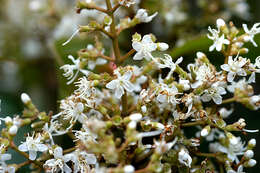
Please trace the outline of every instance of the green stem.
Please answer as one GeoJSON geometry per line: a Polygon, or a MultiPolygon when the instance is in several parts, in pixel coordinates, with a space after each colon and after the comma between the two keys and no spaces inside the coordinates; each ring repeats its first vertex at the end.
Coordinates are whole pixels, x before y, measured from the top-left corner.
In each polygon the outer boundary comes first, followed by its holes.
{"type": "Polygon", "coordinates": [[[125,92],[121,99],[122,105],[122,113],[121,114],[123,117],[127,115],[128,109],[127,93],[127,92],[126,90],[125,92]]]}
{"type": "Polygon", "coordinates": [[[222,101],[222,104],[226,104],[229,103],[237,101],[236,100],[236,98],[234,97],[232,98],[230,98],[222,101]]]}

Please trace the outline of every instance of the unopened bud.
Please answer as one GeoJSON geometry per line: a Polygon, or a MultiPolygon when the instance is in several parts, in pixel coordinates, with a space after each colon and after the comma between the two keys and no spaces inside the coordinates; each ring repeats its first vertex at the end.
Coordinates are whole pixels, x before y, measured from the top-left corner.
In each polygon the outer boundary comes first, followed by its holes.
{"type": "Polygon", "coordinates": [[[257,161],[253,159],[251,159],[243,164],[245,165],[243,166],[248,167],[254,167],[256,165],[257,161]]]}
{"type": "Polygon", "coordinates": [[[16,135],[18,130],[18,127],[15,125],[14,125],[10,127],[8,131],[9,134],[12,135],[16,135]]]}
{"type": "Polygon", "coordinates": [[[201,130],[201,136],[204,137],[209,135],[211,129],[210,126],[207,126],[201,130]]]}
{"type": "Polygon", "coordinates": [[[128,165],[124,166],[124,173],[134,173],[135,169],[132,165],[128,165]]]}
{"type": "Polygon", "coordinates": [[[251,150],[247,150],[244,155],[245,157],[249,159],[253,158],[254,154],[255,153],[251,150]]]}
{"type": "Polygon", "coordinates": [[[254,148],[256,145],[256,140],[255,139],[251,139],[248,143],[248,147],[250,148],[254,148]]]}
{"type": "Polygon", "coordinates": [[[169,47],[169,45],[165,43],[157,43],[157,46],[158,50],[162,51],[166,51],[169,47]]]}
{"type": "Polygon", "coordinates": [[[217,22],[217,27],[220,28],[226,25],[224,20],[220,18],[218,20],[217,18],[216,24],[217,22]]]}
{"type": "Polygon", "coordinates": [[[29,94],[23,93],[21,95],[21,99],[24,104],[28,104],[31,100],[29,96],[27,95],[29,94]]]}

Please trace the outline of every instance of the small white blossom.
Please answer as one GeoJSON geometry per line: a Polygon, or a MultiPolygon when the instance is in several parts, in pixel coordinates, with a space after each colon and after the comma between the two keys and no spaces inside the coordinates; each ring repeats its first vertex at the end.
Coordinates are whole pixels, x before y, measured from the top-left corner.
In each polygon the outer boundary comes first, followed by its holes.
{"type": "Polygon", "coordinates": [[[135,169],[132,165],[128,165],[124,166],[124,173],[134,173],[135,169]]]}
{"type": "Polygon", "coordinates": [[[70,159],[73,163],[74,164],[73,169],[74,172],[88,172],[89,168],[89,165],[93,165],[97,163],[97,160],[95,155],[94,154],[90,154],[84,151],[78,150],[75,151],[71,153],[66,155],[66,157],[70,157],[70,159]]]}
{"type": "Polygon", "coordinates": [[[256,165],[257,161],[253,159],[250,159],[247,163],[248,167],[254,167],[256,165]]]}
{"type": "Polygon", "coordinates": [[[254,152],[251,150],[247,150],[244,155],[246,158],[250,159],[254,157],[254,152]]]}
{"type": "Polygon", "coordinates": [[[134,86],[130,81],[132,74],[132,72],[130,71],[125,72],[123,76],[117,71],[117,68],[114,72],[114,73],[117,77],[117,78],[113,80],[106,84],[106,88],[113,90],[115,90],[115,94],[116,98],[120,99],[125,92],[125,90],[129,92],[133,92],[134,90],[134,86]]]}
{"type": "Polygon", "coordinates": [[[224,34],[222,34],[219,38],[219,30],[213,29],[212,30],[210,26],[208,29],[209,31],[212,35],[207,34],[209,35],[207,35],[209,39],[213,40],[214,42],[212,46],[210,46],[209,51],[213,51],[215,48],[217,51],[221,51],[222,49],[223,44],[227,44],[226,45],[230,44],[230,41],[226,39],[225,38],[224,34]]]}
{"type": "Polygon", "coordinates": [[[243,165],[240,165],[237,169],[237,171],[232,170],[228,170],[227,173],[245,173],[243,170],[243,165]]]}
{"type": "Polygon", "coordinates": [[[157,48],[157,44],[153,42],[151,35],[145,35],[142,39],[142,41],[134,41],[132,44],[133,50],[134,48],[137,52],[133,58],[135,60],[142,60],[144,57],[146,60],[150,60],[153,57],[151,53],[152,52],[156,50],[157,48]]]}
{"type": "Polygon", "coordinates": [[[254,110],[258,110],[260,107],[260,95],[255,95],[249,98],[251,99],[249,101],[252,106],[253,106],[254,110]]]}
{"type": "Polygon", "coordinates": [[[183,58],[181,57],[174,63],[171,56],[167,54],[166,55],[165,53],[164,58],[160,58],[160,60],[164,63],[162,64],[158,62],[156,62],[159,68],[170,68],[170,71],[167,76],[166,79],[169,79],[175,70],[177,65],[181,63],[183,60],[183,58]]]}
{"type": "Polygon", "coordinates": [[[130,7],[132,5],[136,3],[135,0],[119,0],[119,4],[122,5],[127,6],[125,7],[130,7]]]}
{"type": "Polygon", "coordinates": [[[44,166],[46,172],[51,173],[62,171],[60,172],[64,173],[71,173],[72,171],[70,167],[65,163],[71,160],[70,155],[63,155],[63,149],[60,147],[56,147],[53,152],[53,154],[54,158],[52,159],[47,160],[43,166],[44,166]]]}
{"type": "Polygon", "coordinates": [[[244,24],[242,25],[245,32],[247,34],[244,38],[245,41],[250,41],[256,48],[257,46],[257,45],[255,41],[254,42],[254,37],[255,35],[260,33],[260,23],[255,23],[257,24],[254,24],[252,28],[251,29],[251,30],[248,29],[247,24],[244,24]]]}
{"type": "Polygon", "coordinates": [[[246,64],[248,62],[246,58],[243,58],[238,56],[233,60],[232,56],[229,56],[228,60],[228,64],[225,64],[221,65],[221,67],[223,70],[228,72],[227,79],[228,82],[232,82],[234,79],[236,75],[242,76],[246,76],[247,74],[245,70],[243,68],[246,64]]]}
{"type": "Polygon", "coordinates": [[[178,104],[179,103],[179,99],[176,98],[176,94],[177,95],[181,93],[178,93],[178,90],[175,85],[169,86],[163,83],[160,83],[160,85],[158,87],[159,94],[157,96],[157,100],[161,103],[170,103],[174,105],[178,104]]]}
{"type": "Polygon", "coordinates": [[[233,113],[233,109],[228,110],[225,108],[221,108],[219,111],[220,116],[223,118],[228,118],[230,114],[231,115],[233,113]]]}
{"type": "Polygon", "coordinates": [[[79,72],[83,73],[84,75],[88,76],[89,72],[89,71],[82,69],[82,67],[80,65],[80,58],[76,59],[71,55],[68,56],[68,57],[73,63],[72,65],[66,64],[59,68],[64,70],[64,74],[63,74],[69,81],[68,80],[67,84],[71,84],[76,78],[79,72]],[[76,70],[76,72],[74,75],[74,70],[76,70]]]}
{"type": "Polygon", "coordinates": [[[178,159],[180,163],[188,167],[191,167],[192,159],[189,154],[187,150],[186,152],[186,150],[182,148],[178,154],[178,159]]]}
{"type": "Polygon", "coordinates": [[[158,14],[157,12],[150,16],[148,16],[148,14],[146,10],[144,9],[139,9],[137,12],[136,16],[134,17],[140,20],[140,22],[147,23],[151,22],[154,17],[158,14]]]}
{"type": "Polygon", "coordinates": [[[94,99],[96,94],[96,89],[95,89],[93,81],[89,81],[85,76],[81,78],[80,78],[78,82],[75,82],[75,86],[79,87],[77,88],[79,89],[75,90],[75,94],[78,95],[75,97],[83,99],[87,102],[87,105],[91,107],[92,106],[92,102],[96,102],[92,99],[94,99]]]}
{"type": "Polygon", "coordinates": [[[203,95],[201,97],[202,101],[207,102],[208,102],[212,99],[216,104],[220,104],[222,103],[222,99],[221,95],[227,94],[226,93],[225,89],[221,86],[220,86],[218,82],[217,82],[213,84],[211,88],[205,90],[203,95]]]}
{"type": "Polygon", "coordinates": [[[35,140],[33,137],[34,136],[29,136],[29,134],[26,138],[26,141],[24,142],[20,145],[18,147],[19,150],[25,152],[29,151],[29,159],[31,160],[35,160],[37,155],[38,150],[39,152],[43,152],[49,149],[48,148],[45,144],[42,144],[41,142],[41,138],[42,138],[39,134],[35,140]]]}
{"type": "Polygon", "coordinates": [[[233,162],[234,161],[236,161],[236,163],[240,163],[239,162],[238,156],[243,156],[246,149],[240,138],[241,137],[233,137],[229,139],[229,143],[228,146],[224,146],[218,143],[214,143],[210,144],[211,151],[216,151],[225,153],[229,159],[233,162]]]}

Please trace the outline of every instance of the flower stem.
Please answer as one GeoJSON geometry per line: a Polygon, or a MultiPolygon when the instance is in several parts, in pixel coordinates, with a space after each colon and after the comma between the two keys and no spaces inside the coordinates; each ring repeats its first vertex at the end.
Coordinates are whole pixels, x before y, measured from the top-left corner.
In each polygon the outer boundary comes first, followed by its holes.
{"type": "Polygon", "coordinates": [[[122,57],[121,57],[119,61],[120,63],[127,59],[128,57],[135,53],[135,49],[131,49],[129,52],[122,57]]]}
{"type": "Polygon", "coordinates": [[[233,97],[222,101],[222,104],[227,104],[228,103],[235,102],[237,100],[235,99],[237,98],[233,97]]]}
{"type": "Polygon", "coordinates": [[[128,109],[127,92],[125,91],[124,95],[122,96],[121,100],[122,104],[121,102],[122,106],[122,111],[121,115],[124,117],[127,115],[128,109]]]}

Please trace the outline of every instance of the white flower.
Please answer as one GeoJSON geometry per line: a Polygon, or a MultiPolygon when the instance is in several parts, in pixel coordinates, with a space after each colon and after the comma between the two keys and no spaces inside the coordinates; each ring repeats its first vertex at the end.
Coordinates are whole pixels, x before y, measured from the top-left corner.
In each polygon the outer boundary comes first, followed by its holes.
{"type": "Polygon", "coordinates": [[[157,100],[161,103],[170,103],[174,105],[178,104],[179,103],[179,99],[176,98],[176,95],[181,93],[178,93],[178,89],[173,85],[170,87],[167,85],[163,83],[160,83],[158,87],[159,95],[158,93],[157,100]]]}
{"type": "Polygon", "coordinates": [[[233,81],[232,81],[231,85],[229,85],[227,86],[227,90],[232,93],[234,93],[236,89],[238,89],[242,91],[247,90],[248,90],[248,85],[249,87],[248,83],[245,78],[242,79],[237,82],[233,81]]]}
{"type": "Polygon", "coordinates": [[[228,170],[227,173],[246,173],[244,172],[243,171],[243,165],[240,165],[237,169],[237,171],[232,170],[228,170]]]}
{"type": "Polygon", "coordinates": [[[209,31],[212,35],[207,34],[209,35],[207,35],[209,39],[213,40],[214,42],[212,46],[210,46],[209,51],[213,51],[215,48],[217,51],[221,51],[222,49],[222,45],[225,44],[227,45],[230,44],[230,41],[226,39],[225,38],[223,33],[219,38],[219,30],[213,29],[212,30],[210,26],[208,29],[209,31]]]}
{"type": "Polygon", "coordinates": [[[155,141],[155,145],[156,151],[158,154],[162,154],[168,151],[175,145],[178,140],[177,136],[172,142],[168,142],[167,144],[164,140],[162,140],[159,142],[155,141]]]}
{"type": "Polygon", "coordinates": [[[165,53],[164,58],[160,58],[160,60],[164,63],[162,64],[158,62],[156,62],[159,68],[170,68],[170,71],[167,76],[166,79],[169,79],[175,70],[177,65],[181,63],[183,60],[183,58],[181,57],[178,59],[177,60],[175,63],[172,61],[172,57],[170,55],[166,54],[165,53]]]}
{"type": "Polygon", "coordinates": [[[61,172],[70,173],[72,172],[71,168],[65,163],[71,160],[69,155],[65,156],[63,154],[63,149],[60,147],[56,147],[53,152],[53,154],[54,158],[52,159],[47,160],[43,166],[44,166],[46,172],[52,172],[50,173],[59,172],[61,169],[61,172]]]}
{"type": "Polygon", "coordinates": [[[219,111],[219,113],[222,118],[226,118],[230,116],[228,115],[231,115],[233,113],[233,109],[228,110],[225,108],[221,108],[219,111]]]}
{"type": "Polygon", "coordinates": [[[148,16],[148,14],[146,10],[144,9],[139,9],[137,12],[136,16],[134,17],[140,20],[140,22],[147,23],[149,23],[151,20],[152,22],[152,20],[158,13],[157,12],[150,16],[148,16]]]}
{"type": "Polygon", "coordinates": [[[229,159],[233,162],[234,161],[236,161],[236,163],[240,163],[239,162],[238,156],[243,156],[246,149],[241,141],[240,137],[231,137],[233,138],[229,139],[229,143],[228,146],[224,146],[218,143],[215,143],[211,144],[210,148],[214,148],[214,150],[225,153],[229,159]]]}
{"type": "Polygon", "coordinates": [[[41,138],[42,138],[39,134],[35,140],[33,137],[34,136],[29,136],[29,134],[26,138],[26,141],[20,145],[18,147],[19,150],[25,152],[29,151],[29,159],[31,160],[35,160],[37,155],[37,151],[42,152],[46,151],[47,149],[48,151],[48,147],[44,144],[41,143],[41,138]]]}
{"type": "Polygon", "coordinates": [[[82,69],[80,65],[80,58],[76,59],[71,55],[68,56],[68,57],[73,63],[73,65],[66,64],[59,68],[64,70],[64,74],[63,75],[67,78],[68,78],[69,82],[68,80],[67,84],[71,84],[76,78],[79,72],[81,72],[85,75],[88,76],[89,72],[89,71],[82,69]],[[76,72],[74,75],[74,70],[76,70],[76,72]]]}
{"type": "Polygon", "coordinates": [[[72,123],[77,121],[77,120],[81,121],[82,120],[84,121],[85,114],[83,113],[84,109],[84,104],[80,102],[77,102],[73,99],[75,99],[75,95],[74,97],[73,95],[63,100],[61,100],[61,102],[60,106],[61,112],[57,114],[52,117],[53,119],[57,119],[59,116],[63,115],[64,119],[66,120],[70,120],[70,127],[67,128],[69,128],[74,124],[72,123]]]}
{"type": "Polygon", "coordinates": [[[125,72],[123,76],[117,71],[117,68],[114,72],[117,77],[117,79],[115,79],[106,84],[106,88],[113,90],[115,90],[115,94],[116,98],[120,99],[125,92],[125,90],[129,92],[133,92],[135,87],[134,86],[130,81],[132,74],[132,72],[130,71],[125,72]]]}
{"type": "Polygon", "coordinates": [[[201,97],[202,101],[207,102],[209,102],[212,98],[213,100],[216,104],[220,104],[222,103],[222,99],[221,95],[227,94],[226,93],[225,89],[221,86],[220,86],[218,82],[217,82],[213,84],[211,88],[205,90],[203,95],[201,97]]]}
{"type": "Polygon", "coordinates": [[[255,60],[255,64],[254,64],[259,70],[260,68],[260,56],[258,56],[255,60]]]}
{"type": "Polygon", "coordinates": [[[178,159],[180,163],[188,167],[191,167],[192,159],[189,154],[187,150],[186,152],[186,150],[182,148],[178,154],[178,159]]]}
{"type": "Polygon", "coordinates": [[[235,57],[234,61],[232,57],[233,56],[229,56],[228,60],[228,64],[225,64],[221,65],[221,67],[223,70],[228,72],[227,79],[228,82],[232,82],[234,79],[236,75],[242,76],[246,76],[247,74],[245,70],[243,68],[246,64],[248,62],[246,58],[238,57],[240,56],[235,57]]]}
{"type": "Polygon", "coordinates": [[[157,48],[157,44],[153,42],[151,35],[146,35],[143,37],[141,42],[139,41],[134,41],[132,44],[132,46],[137,52],[133,58],[135,60],[142,60],[144,58],[147,60],[151,60],[149,59],[153,58],[153,57],[151,53],[152,52],[156,50],[157,48]]]}
{"type": "Polygon", "coordinates": [[[257,24],[254,24],[252,28],[251,29],[251,30],[248,29],[247,24],[244,24],[242,25],[245,32],[247,34],[244,38],[245,41],[250,41],[256,48],[257,46],[257,45],[255,41],[254,42],[254,37],[255,35],[260,33],[260,23],[255,23],[257,24]]]}
{"type": "Polygon", "coordinates": [[[15,167],[13,166],[8,166],[6,163],[2,162],[1,164],[0,162],[0,172],[3,173],[15,173],[15,167]]]}
{"type": "Polygon", "coordinates": [[[194,69],[194,71],[196,74],[196,82],[191,85],[192,88],[197,88],[203,84],[205,82],[210,82],[215,78],[215,74],[213,70],[207,65],[204,64],[200,66],[199,67],[198,69],[194,69]]]}
{"type": "Polygon", "coordinates": [[[135,0],[119,0],[119,4],[122,5],[127,6],[125,7],[130,7],[132,5],[136,3],[135,0]]]}
{"type": "Polygon", "coordinates": [[[96,94],[96,90],[94,86],[93,81],[89,81],[85,76],[81,78],[80,78],[78,82],[75,82],[75,86],[79,87],[77,88],[79,89],[75,90],[76,97],[83,99],[87,102],[87,105],[91,106],[91,102],[93,102],[93,98],[94,98],[96,94]]]}
{"type": "Polygon", "coordinates": [[[255,95],[249,98],[251,99],[249,101],[252,106],[253,106],[254,110],[258,110],[260,107],[260,95],[255,95]]]}
{"type": "MultiPolygon", "coordinates": [[[[107,63],[107,60],[102,58],[98,58],[95,60],[88,60],[88,68],[91,70],[95,70],[93,69],[97,66],[95,65],[103,65],[107,63]]],[[[92,44],[88,44],[86,49],[89,51],[94,51],[96,50],[96,53],[98,53],[97,51],[92,44]]],[[[103,53],[104,53],[104,49],[103,51],[100,52],[103,53]]]]}
{"type": "Polygon", "coordinates": [[[89,168],[88,164],[89,165],[93,165],[97,163],[97,160],[94,154],[90,154],[84,151],[77,150],[71,153],[66,155],[66,157],[70,157],[70,159],[73,163],[74,164],[73,169],[73,170],[75,173],[78,172],[88,172],[89,168]]]}

